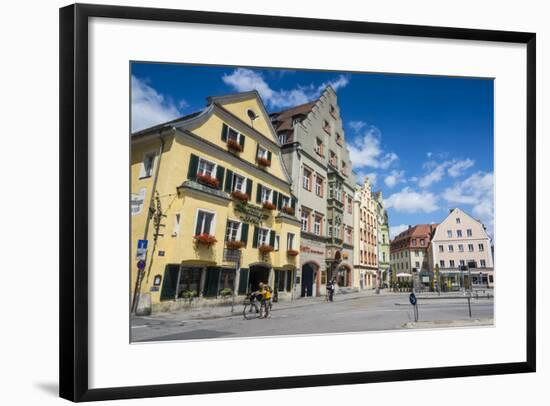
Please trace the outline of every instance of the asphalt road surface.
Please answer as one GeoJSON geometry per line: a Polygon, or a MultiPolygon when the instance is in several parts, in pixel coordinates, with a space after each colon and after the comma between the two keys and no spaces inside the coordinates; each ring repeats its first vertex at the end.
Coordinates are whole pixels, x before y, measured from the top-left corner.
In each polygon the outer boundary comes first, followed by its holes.
{"type": "MultiPolygon", "coordinates": [[[[406,328],[405,324],[415,321],[412,307],[408,301],[408,294],[392,294],[387,295],[347,298],[343,295],[337,295],[333,303],[321,302],[308,304],[306,299],[296,303],[295,307],[285,307],[274,302],[271,319],[261,319],[245,320],[242,315],[242,305],[236,306],[234,316],[217,318],[189,319],[185,312],[157,314],[146,317],[132,317],[131,334],[132,342],[184,340],[213,339],[285,335],[336,333],[389,330],[406,328]]],[[[448,299],[419,299],[419,322],[469,320],[467,299],[448,299]]],[[[481,298],[471,300],[472,319],[493,319],[493,299],[481,298]]],[[[439,323],[443,328],[446,323],[439,323]]]]}

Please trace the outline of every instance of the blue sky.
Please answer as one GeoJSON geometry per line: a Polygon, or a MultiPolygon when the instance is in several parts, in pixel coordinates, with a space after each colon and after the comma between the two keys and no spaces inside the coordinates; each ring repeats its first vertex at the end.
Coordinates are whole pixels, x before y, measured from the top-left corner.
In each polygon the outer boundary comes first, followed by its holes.
{"type": "Polygon", "coordinates": [[[368,175],[377,190],[382,190],[389,216],[392,235],[410,225],[443,221],[450,208],[460,207],[486,224],[491,235],[493,231],[493,79],[424,76],[368,73],[358,73],[201,66],[173,64],[133,63],[131,71],[133,132],[205,108],[206,97],[256,89],[260,93],[269,112],[277,111],[315,99],[328,84],[336,90],[354,170],[360,182],[368,175]]]}

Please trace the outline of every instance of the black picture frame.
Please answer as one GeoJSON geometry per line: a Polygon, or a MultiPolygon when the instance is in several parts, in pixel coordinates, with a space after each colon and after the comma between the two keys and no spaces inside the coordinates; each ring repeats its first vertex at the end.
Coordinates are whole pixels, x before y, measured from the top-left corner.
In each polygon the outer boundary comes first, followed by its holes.
{"type": "Polygon", "coordinates": [[[60,9],[60,262],[60,331],[60,396],[74,402],[228,392],[411,380],[536,372],[536,128],[536,33],[377,23],[273,16],[82,4],[75,4],[60,9]],[[527,116],[527,172],[526,289],[526,350],[524,362],[348,373],[235,380],[91,389],[88,385],[88,124],[88,21],[91,17],[225,25],[265,28],[276,28],[449,39],[526,44],[527,116]]]}

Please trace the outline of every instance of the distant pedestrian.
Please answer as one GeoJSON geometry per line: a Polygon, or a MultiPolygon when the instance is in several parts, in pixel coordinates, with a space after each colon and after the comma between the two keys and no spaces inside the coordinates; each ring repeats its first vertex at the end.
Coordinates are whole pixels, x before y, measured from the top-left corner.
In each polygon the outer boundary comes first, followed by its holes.
{"type": "Polygon", "coordinates": [[[327,283],[326,289],[327,291],[327,295],[328,301],[332,302],[333,300],[334,293],[335,289],[335,281],[333,280],[329,280],[327,283]]]}

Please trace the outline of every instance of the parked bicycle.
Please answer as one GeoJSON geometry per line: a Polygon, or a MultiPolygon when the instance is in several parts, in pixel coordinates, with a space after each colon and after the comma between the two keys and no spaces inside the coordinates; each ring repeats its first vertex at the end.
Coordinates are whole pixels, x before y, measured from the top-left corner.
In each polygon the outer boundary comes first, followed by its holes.
{"type": "MultiPolygon", "coordinates": [[[[262,318],[265,313],[265,307],[264,303],[262,299],[262,295],[256,292],[248,294],[245,300],[244,305],[243,312],[243,316],[246,320],[250,320],[256,318],[262,318]]],[[[269,305],[271,310],[272,305],[270,301],[269,305]]]]}

